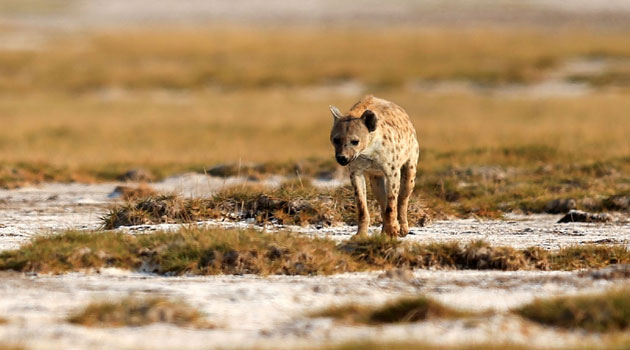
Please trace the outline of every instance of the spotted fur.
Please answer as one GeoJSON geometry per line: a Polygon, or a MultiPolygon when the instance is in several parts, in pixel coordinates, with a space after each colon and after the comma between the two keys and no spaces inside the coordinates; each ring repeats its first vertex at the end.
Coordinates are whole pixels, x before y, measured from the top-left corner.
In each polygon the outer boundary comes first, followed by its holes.
{"type": "Polygon", "coordinates": [[[330,137],[335,149],[335,155],[338,162],[349,169],[351,181],[354,188],[357,205],[358,227],[358,235],[366,235],[370,220],[367,202],[366,175],[369,179],[372,191],[380,206],[383,220],[383,231],[390,236],[405,236],[409,230],[407,215],[408,202],[414,187],[419,148],[415,130],[406,112],[394,103],[368,95],[356,103],[346,114],[342,114],[336,107],[330,106],[334,121],[330,137]]]}

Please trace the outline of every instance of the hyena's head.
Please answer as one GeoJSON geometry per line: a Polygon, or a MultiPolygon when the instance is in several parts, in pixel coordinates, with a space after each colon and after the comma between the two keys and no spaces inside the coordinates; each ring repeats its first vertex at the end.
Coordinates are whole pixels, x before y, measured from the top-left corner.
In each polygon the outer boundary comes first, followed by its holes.
{"type": "Polygon", "coordinates": [[[330,139],[335,149],[335,156],[337,161],[340,165],[344,166],[355,160],[367,147],[370,139],[369,134],[375,131],[377,122],[377,117],[371,110],[367,110],[358,118],[347,115],[345,117],[335,106],[329,106],[334,119],[334,122],[330,136],[330,139]]]}

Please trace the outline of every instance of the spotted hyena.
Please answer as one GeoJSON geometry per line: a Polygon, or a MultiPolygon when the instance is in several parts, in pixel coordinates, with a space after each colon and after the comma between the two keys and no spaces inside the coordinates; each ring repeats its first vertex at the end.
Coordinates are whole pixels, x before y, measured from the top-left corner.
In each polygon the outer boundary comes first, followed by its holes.
{"type": "Polygon", "coordinates": [[[383,231],[390,236],[406,235],[409,231],[407,216],[408,201],[414,187],[419,148],[415,130],[406,112],[394,103],[370,95],[361,99],[345,114],[341,113],[337,107],[329,106],[334,119],[330,139],[335,149],[335,156],[338,163],[348,167],[356,198],[358,217],[358,235],[366,235],[370,218],[367,204],[365,175],[369,177],[373,193],[379,203],[383,220],[383,231]]]}

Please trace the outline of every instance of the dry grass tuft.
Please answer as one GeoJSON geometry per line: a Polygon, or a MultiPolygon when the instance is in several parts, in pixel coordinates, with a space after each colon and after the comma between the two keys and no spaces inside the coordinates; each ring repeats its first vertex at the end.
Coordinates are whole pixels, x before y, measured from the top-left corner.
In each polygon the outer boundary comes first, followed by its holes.
{"type": "Polygon", "coordinates": [[[519,270],[570,270],[586,268],[599,268],[614,264],[630,263],[630,251],[622,246],[588,245],[572,246],[550,251],[534,247],[525,249],[518,249],[502,246],[492,246],[484,241],[474,241],[463,245],[459,242],[425,243],[408,243],[398,240],[392,240],[384,236],[376,235],[366,238],[356,238],[344,243],[340,244],[339,249],[351,255],[359,261],[364,262],[372,266],[407,268],[429,268],[470,269],[481,270],[488,269],[514,271],[519,270]]]}
{"type": "Polygon", "coordinates": [[[174,195],[156,195],[158,196],[133,199],[121,205],[116,205],[102,218],[105,229],[111,229],[123,226],[164,223],[172,223],[195,222],[203,219],[216,218],[220,216],[218,211],[211,207],[209,201],[198,199],[182,199],[174,195]]]}
{"type": "Polygon", "coordinates": [[[570,329],[579,328],[594,332],[627,331],[630,327],[630,289],[619,289],[599,294],[561,297],[546,299],[540,299],[515,310],[514,312],[528,319],[542,324],[570,329]]]}
{"type": "Polygon", "coordinates": [[[213,328],[213,326],[202,317],[201,313],[185,303],[181,301],[176,302],[161,298],[142,298],[129,297],[119,301],[113,302],[108,301],[104,302],[90,303],[87,307],[68,318],[68,322],[89,327],[136,327],[143,326],[155,323],[167,323],[182,327],[207,328],[213,328]]]}
{"type": "Polygon", "coordinates": [[[268,275],[273,274],[304,275],[327,274],[365,270],[369,268],[336,249],[335,242],[324,239],[315,239],[304,236],[285,233],[268,234],[253,230],[242,231],[217,229],[182,229],[176,232],[161,232],[135,236],[114,232],[73,232],[37,238],[18,250],[0,252],[0,270],[33,271],[45,273],[57,273],[105,267],[115,267],[169,275],[193,274],[198,275],[233,274],[251,274],[268,275]]]}
{"type": "Polygon", "coordinates": [[[378,324],[401,323],[417,322],[429,319],[446,318],[454,318],[471,317],[471,313],[453,309],[429,298],[422,296],[416,297],[408,297],[399,299],[378,307],[363,305],[351,304],[340,306],[334,306],[314,313],[309,316],[314,317],[329,317],[345,322],[363,324],[378,324]]]}
{"type": "Polygon", "coordinates": [[[482,241],[461,245],[455,242],[435,243],[411,243],[380,236],[340,243],[324,238],[313,238],[303,235],[285,232],[269,234],[253,230],[233,230],[202,228],[183,228],[175,232],[159,232],[135,236],[113,231],[97,232],[70,232],[38,238],[16,250],[0,252],[0,270],[12,270],[26,272],[56,273],[113,267],[170,275],[192,274],[197,275],[236,274],[248,274],[325,275],[337,273],[399,268],[484,269],[513,270],[570,270],[588,268],[599,268],[614,264],[630,264],[630,252],[622,246],[577,246],[550,251],[534,248],[519,250],[507,247],[493,247],[482,241]]]}
{"type": "Polygon", "coordinates": [[[471,242],[463,246],[457,242],[435,243],[422,244],[418,243],[406,244],[398,240],[394,240],[381,236],[372,236],[368,238],[354,239],[341,245],[341,249],[354,256],[357,260],[366,262],[371,265],[382,266],[390,266],[414,268],[427,268],[431,267],[459,269],[484,269],[515,270],[528,269],[546,266],[540,261],[534,261],[528,258],[527,254],[523,251],[507,247],[493,247],[482,241],[471,242]]]}
{"type": "MultiPolygon", "coordinates": [[[[352,190],[347,187],[330,190],[320,190],[312,187],[307,179],[297,179],[285,183],[277,189],[271,190],[260,187],[241,186],[228,189],[218,193],[209,199],[189,198],[184,199],[173,195],[162,195],[134,200],[112,207],[103,219],[105,229],[112,229],[122,226],[163,223],[185,223],[217,218],[223,218],[233,220],[244,220],[253,219],[259,224],[268,223],[287,225],[314,225],[325,227],[342,223],[356,224],[356,208],[352,190]]],[[[410,204],[409,219],[412,224],[422,224],[427,220],[427,216],[417,200],[413,199],[410,204]]],[[[375,203],[373,201],[371,210],[375,218],[377,224],[381,219],[375,203]]]]}

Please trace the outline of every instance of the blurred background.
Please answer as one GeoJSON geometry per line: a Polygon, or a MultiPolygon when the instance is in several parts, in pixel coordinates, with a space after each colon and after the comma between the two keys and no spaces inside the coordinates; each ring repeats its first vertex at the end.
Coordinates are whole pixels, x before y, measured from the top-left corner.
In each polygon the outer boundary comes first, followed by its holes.
{"type": "Polygon", "coordinates": [[[40,181],[95,181],[115,179],[131,167],[142,167],[158,178],[186,171],[204,172],[220,164],[265,164],[276,172],[294,172],[296,163],[332,164],[332,149],[327,138],[331,124],[329,103],[346,110],[364,94],[371,93],[402,105],[412,117],[422,146],[420,177],[495,167],[499,174],[526,174],[518,181],[542,181],[540,176],[558,176],[541,190],[605,192],[609,189],[627,189],[630,148],[630,1],[549,0],[391,0],[305,0],[301,1],[257,0],[220,1],[216,0],[0,0],[0,185],[7,188],[40,181]]]}

